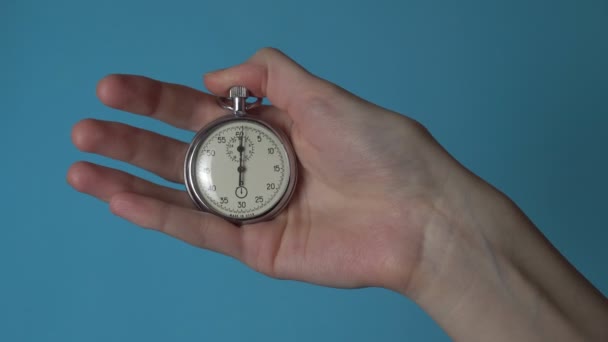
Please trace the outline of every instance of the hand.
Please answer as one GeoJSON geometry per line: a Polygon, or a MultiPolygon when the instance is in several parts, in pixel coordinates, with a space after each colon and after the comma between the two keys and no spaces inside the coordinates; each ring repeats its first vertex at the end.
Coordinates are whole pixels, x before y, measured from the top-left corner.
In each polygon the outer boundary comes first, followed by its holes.
{"type": "MultiPolygon", "coordinates": [[[[267,96],[274,106],[265,106],[253,112],[285,131],[290,137],[301,164],[301,175],[296,192],[288,208],[274,220],[239,228],[212,215],[195,210],[186,193],[163,187],[114,169],[82,162],[77,163],[69,170],[68,181],[76,189],[109,202],[114,213],[141,226],[161,231],[195,245],[229,255],[272,277],[293,279],[337,287],[382,286],[395,289],[406,289],[420,260],[424,228],[438,219],[437,202],[441,197],[449,174],[459,168],[418,123],[364,101],[333,85],[310,74],[281,53],[272,49],[264,49],[242,65],[207,75],[204,80],[210,91],[224,96],[231,85],[245,85],[257,96],[267,96]]],[[[111,75],[98,84],[98,97],[108,106],[153,117],[175,126],[195,131],[226,112],[217,106],[212,96],[192,89],[136,76],[111,75]]],[[[183,184],[182,167],[187,144],[168,137],[119,123],[88,119],[78,123],[73,130],[73,142],[79,149],[121,160],[151,171],[171,181],[183,184]]]]}
{"type": "MultiPolygon", "coordinates": [[[[140,226],[161,231],[195,245],[229,255],[272,277],[292,279],[336,287],[380,286],[395,290],[415,300],[456,340],[526,341],[531,340],[606,340],[608,312],[607,300],[559,255],[518,208],[504,196],[461,166],[415,121],[369,103],[309,73],[278,51],[264,48],[244,64],[206,75],[205,83],[213,93],[223,96],[232,85],[244,85],[256,95],[268,97],[274,105],[258,108],[254,113],[289,134],[301,166],[300,179],[294,196],[287,209],[273,220],[239,228],[213,215],[196,210],[186,193],[152,183],[117,170],[82,162],[74,164],[68,172],[68,182],[78,190],[109,202],[114,213],[140,226]]],[[[183,86],[163,83],[139,76],[111,75],[98,84],[98,95],[102,102],[112,107],[153,117],[175,126],[195,131],[224,113],[210,95],[183,86]]],[[[128,162],[176,183],[183,183],[183,165],[187,143],[119,123],[85,119],[73,128],[73,142],[79,149],[128,162]]]]}

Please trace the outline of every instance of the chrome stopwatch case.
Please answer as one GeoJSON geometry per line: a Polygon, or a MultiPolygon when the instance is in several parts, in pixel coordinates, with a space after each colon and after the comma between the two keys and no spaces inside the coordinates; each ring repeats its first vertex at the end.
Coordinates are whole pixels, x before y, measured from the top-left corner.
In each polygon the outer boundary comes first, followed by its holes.
{"type": "Polygon", "coordinates": [[[212,213],[238,224],[248,224],[272,219],[287,205],[294,191],[297,180],[297,159],[291,144],[287,136],[267,123],[247,113],[247,110],[262,103],[260,97],[253,103],[246,102],[250,96],[247,89],[241,86],[231,87],[228,98],[218,98],[218,104],[232,112],[208,124],[198,132],[191,143],[186,156],[184,170],[186,187],[190,196],[199,209],[212,213]]]}

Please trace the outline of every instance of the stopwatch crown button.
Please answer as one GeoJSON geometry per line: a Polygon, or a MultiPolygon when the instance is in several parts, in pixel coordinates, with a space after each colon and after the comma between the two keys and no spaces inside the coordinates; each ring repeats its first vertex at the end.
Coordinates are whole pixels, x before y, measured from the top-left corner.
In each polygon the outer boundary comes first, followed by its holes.
{"type": "Polygon", "coordinates": [[[230,88],[229,93],[229,97],[232,98],[246,98],[250,96],[248,89],[243,86],[234,86],[230,88]]]}

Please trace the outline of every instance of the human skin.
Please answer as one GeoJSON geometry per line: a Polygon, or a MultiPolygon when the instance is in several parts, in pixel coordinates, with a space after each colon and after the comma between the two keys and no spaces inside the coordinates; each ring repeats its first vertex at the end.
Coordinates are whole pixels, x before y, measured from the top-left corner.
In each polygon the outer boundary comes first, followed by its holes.
{"type": "MultiPolygon", "coordinates": [[[[205,75],[205,86],[215,95],[225,95],[232,85],[243,85],[258,96],[266,96],[273,104],[251,111],[289,134],[300,163],[300,180],[290,205],[272,221],[238,227],[211,214],[196,210],[186,193],[152,183],[118,170],[79,161],[68,170],[68,182],[76,189],[110,203],[111,212],[145,228],[155,229],[197,246],[226,254],[269,276],[343,288],[383,287],[406,295],[427,311],[452,338],[461,341],[608,341],[608,301],[556,251],[512,201],[454,160],[419,122],[369,103],[310,73],[277,50],[265,48],[240,65],[205,75]]],[[[111,75],[98,82],[97,95],[105,105],[158,119],[174,126],[195,131],[224,113],[211,95],[179,85],[164,83],[140,76],[111,75]]],[[[88,119],[75,124],[72,134],[74,144],[81,150],[121,160],[150,171],[170,181],[183,184],[183,164],[187,143],[120,123],[88,119]]]]}

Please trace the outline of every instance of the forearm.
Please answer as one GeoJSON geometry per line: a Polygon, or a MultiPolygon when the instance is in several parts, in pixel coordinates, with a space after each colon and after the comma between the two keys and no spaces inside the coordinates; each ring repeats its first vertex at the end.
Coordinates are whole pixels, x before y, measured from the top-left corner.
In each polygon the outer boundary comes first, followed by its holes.
{"type": "Polygon", "coordinates": [[[426,236],[417,277],[405,292],[432,316],[455,340],[466,341],[604,341],[608,340],[608,304],[605,298],[560,255],[515,205],[495,190],[476,179],[468,179],[469,184],[450,188],[445,201],[437,204],[440,214],[427,227],[426,236]]]}

